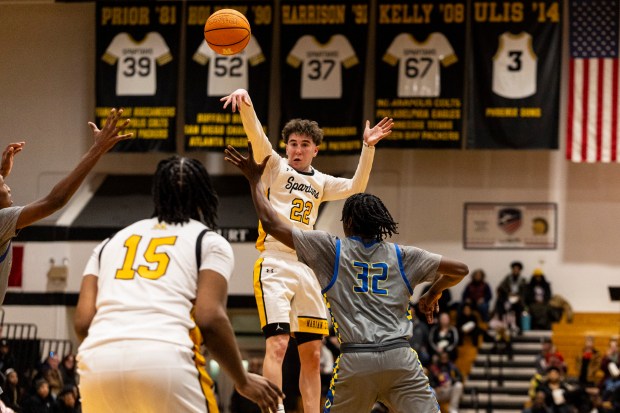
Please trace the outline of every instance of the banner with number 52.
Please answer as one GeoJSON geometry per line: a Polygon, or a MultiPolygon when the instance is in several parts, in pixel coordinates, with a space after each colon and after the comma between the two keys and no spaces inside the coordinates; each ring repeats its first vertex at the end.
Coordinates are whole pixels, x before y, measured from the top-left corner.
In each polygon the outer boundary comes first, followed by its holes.
{"type": "Polygon", "coordinates": [[[218,2],[212,0],[201,2],[197,1],[187,2],[186,31],[186,42],[185,123],[184,128],[185,151],[221,151],[229,144],[238,147],[247,147],[247,139],[238,113],[232,113],[230,105],[226,110],[222,109],[221,98],[240,88],[248,90],[256,113],[263,125],[267,127],[269,100],[271,49],[273,33],[273,1],[252,0],[243,2],[237,1],[218,2]],[[216,11],[225,8],[233,8],[244,14],[251,25],[251,40],[242,52],[229,56],[219,55],[209,48],[204,38],[204,25],[209,16],[216,11]]]}

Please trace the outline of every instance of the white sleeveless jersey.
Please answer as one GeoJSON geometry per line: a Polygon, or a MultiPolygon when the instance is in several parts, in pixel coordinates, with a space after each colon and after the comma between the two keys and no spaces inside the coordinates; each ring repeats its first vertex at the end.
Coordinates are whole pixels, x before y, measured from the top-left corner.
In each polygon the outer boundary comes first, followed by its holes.
{"type": "Polygon", "coordinates": [[[287,58],[287,63],[297,69],[302,64],[301,83],[301,90],[300,95],[302,99],[338,99],[342,97],[342,65],[347,69],[359,63],[356,53],[348,39],[340,34],[335,34],[327,43],[321,44],[313,35],[305,35],[298,39],[287,58]]]}
{"type": "Polygon", "coordinates": [[[125,31],[115,36],[102,57],[105,62],[111,65],[117,64],[116,91],[117,96],[132,95],[155,95],[157,82],[156,73],[156,65],[163,65],[173,60],[169,48],[162,36],[156,32],[149,32],[142,41],[136,41],[125,31]]]}
{"type": "Polygon", "coordinates": [[[207,91],[207,96],[225,96],[238,88],[248,89],[249,80],[248,77],[248,65],[255,66],[265,61],[265,57],[259,44],[255,38],[251,37],[249,43],[243,51],[234,55],[221,55],[212,50],[204,40],[193,56],[193,60],[202,65],[208,64],[207,91]]]}
{"type": "Polygon", "coordinates": [[[440,65],[449,66],[458,60],[451,45],[443,33],[433,32],[424,42],[419,42],[409,33],[402,33],[395,37],[382,59],[387,63],[393,65],[399,64],[399,73],[397,93],[398,97],[436,97],[441,95],[441,74],[440,65]]]}
{"type": "Polygon", "coordinates": [[[158,222],[156,218],[150,218],[130,225],[96,247],[83,274],[98,276],[98,289],[96,303],[97,311],[89,329],[87,337],[79,349],[82,350],[111,342],[136,339],[161,341],[192,348],[193,344],[190,338],[190,331],[195,325],[190,315],[197,289],[198,270],[211,269],[229,280],[234,266],[234,258],[231,246],[224,238],[212,231],[206,231],[202,237],[199,259],[197,245],[200,234],[208,228],[195,220],[183,225],[172,225],[158,222]]]}
{"type": "Polygon", "coordinates": [[[492,89],[494,93],[505,98],[514,99],[524,98],[532,95],[536,93],[537,85],[537,57],[534,53],[531,34],[524,32],[517,34],[506,32],[499,36],[499,44],[498,49],[493,59],[493,70],[492,89]]]}

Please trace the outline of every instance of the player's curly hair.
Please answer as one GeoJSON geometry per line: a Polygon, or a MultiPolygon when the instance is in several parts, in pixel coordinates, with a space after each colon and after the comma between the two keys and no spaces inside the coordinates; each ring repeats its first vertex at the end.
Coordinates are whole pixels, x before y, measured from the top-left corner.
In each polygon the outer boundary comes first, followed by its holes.
{"type": "Polygon", "coordinates": [[[311,138],[315,145],[320,145],[324,136],[323,130],[319,126],[317,122],[305,119],[296,118],[288,121],[283,128],[281,134],[285,143],[288,143],[288,140],[291,134],[307,135],[311,138]]]}
{"type": "Polygon", "coordinates": [[[342,212],[342,220],[349,228],[352,234],[367,239],[373,239],[377,241],[382,241],[385,237],[390,237],[394,234],[398,234],[397,228],[397,224],[379,197],[369,194],[363,193],[359,193],[349,197],[345,202],[342,212]]]}
{"type": "Polygon", "coordinates": [[[202,163],[193,159],[177,156],[173,156],[159,162],[154,178],[152,191],[154,199],[155,208],[153,216],[158,218],[159,222],[175,223],[185,223],[192,219],[202,222],[210,228],[215,228],[219,201],[208,173],[202,163]]]}

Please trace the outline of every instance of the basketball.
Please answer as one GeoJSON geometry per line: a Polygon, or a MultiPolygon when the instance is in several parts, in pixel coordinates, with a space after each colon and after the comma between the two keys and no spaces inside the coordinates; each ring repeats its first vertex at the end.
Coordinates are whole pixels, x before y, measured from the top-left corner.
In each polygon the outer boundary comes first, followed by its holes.
{"type": "Polygon", "coordinates": [[[209,47],[217,53],[223,55],[233,55],[242,51],[247,45],[250,39],[251,33],[250,25],[246,17],[241,13],[233,9],[221,9],[212,14],[206,21],[204,29],[204,37],[209,47]]]}

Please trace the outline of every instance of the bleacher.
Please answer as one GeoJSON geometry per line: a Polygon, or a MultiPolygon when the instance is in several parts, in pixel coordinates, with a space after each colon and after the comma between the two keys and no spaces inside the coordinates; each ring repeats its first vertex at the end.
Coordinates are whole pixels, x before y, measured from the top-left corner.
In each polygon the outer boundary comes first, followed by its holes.
{"type": "Polygon", "coordinates": [[[552,331],[552,339],[557,348],[564,357],[567,367],[567,375],[575,377],[578,373],[576,370],[576,360],[581,354],[586,336],[592,336],[594,339],[594,345],[599,351],[604,352],[608,344],[611,337],[616,337],[620,336],[620,313],[575,313],[571,323],[563,319],[558,323],[553,324],[552,331]]]}

